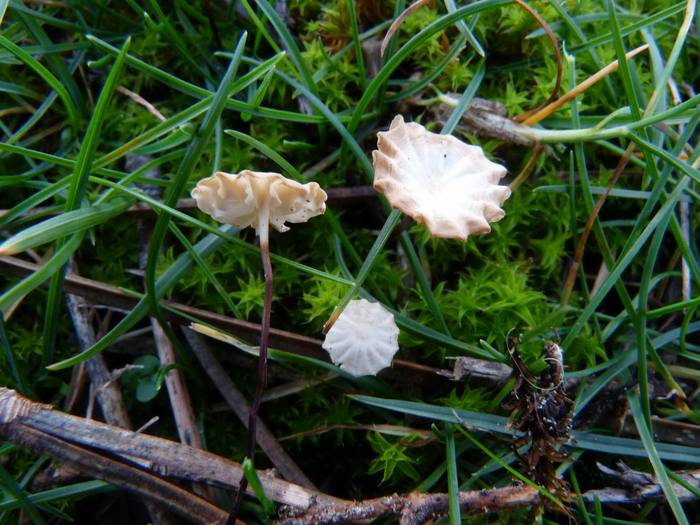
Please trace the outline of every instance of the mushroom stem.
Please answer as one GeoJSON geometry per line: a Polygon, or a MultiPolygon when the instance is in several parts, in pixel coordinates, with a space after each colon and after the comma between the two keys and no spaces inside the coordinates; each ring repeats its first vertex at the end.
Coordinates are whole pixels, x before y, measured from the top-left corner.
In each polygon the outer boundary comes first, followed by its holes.
{"type": "MultiPolygon", "coordinates": [[[[248,440],[246,456],[254,463],[254,459],[256,444],[257,417],[263,394],[267,384],[267,351],[268,347],[273,289],[273,277],[269,246],[269,210],[261,209],[257,232],[259,236],[261,258],[264,272],[264,302],[259,351],[256,388],[249,412],[248,427],[248,440]]],[[[235,524],[248,483],[244,473],[242,477],[233,507],[226,524],[231,525],[235,524]]]]}

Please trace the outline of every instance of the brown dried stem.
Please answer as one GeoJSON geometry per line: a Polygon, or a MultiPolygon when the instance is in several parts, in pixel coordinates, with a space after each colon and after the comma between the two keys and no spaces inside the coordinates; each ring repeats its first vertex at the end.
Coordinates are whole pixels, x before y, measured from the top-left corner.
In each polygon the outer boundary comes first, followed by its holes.
{"type": "MultiPolygon", "coordinates": [[[[259,350],[256,387],[248,418],[248,444],[246,457],[254,464],[256,441],[258,412],[261,404],[263,393],[267,385],[267,357],[269,341],[271,312],[273,288],[273,276],[269,248],[269,224],[268,217],[264,215],[257,228],[260,240],[260,250],[264,274],[264,301],[259,350]]],[[[227,520],[227,525],[233,525],[239,512],[244,492],[247,486],[247,479],[242,477],[240,485],[232,511],[227,520]]]]}

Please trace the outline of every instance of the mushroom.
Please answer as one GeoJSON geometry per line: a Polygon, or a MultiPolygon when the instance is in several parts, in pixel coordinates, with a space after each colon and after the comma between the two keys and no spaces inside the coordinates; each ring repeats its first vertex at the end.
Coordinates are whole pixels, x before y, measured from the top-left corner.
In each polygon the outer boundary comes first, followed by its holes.
{"type": "Polygon", "coordinates": [[[472,234],[482,234],[492,231],[489,223],[497,221],[504,217],[505,213],[500,207],[511,193],[507,186],[498,185],[498,181],[506,174],[506,168],[487,159],[480,147],[465,144],[453,136],[431,133],[418,123],[405,123],[402,116],[398,115],[393,120],[388,131],[378,133],[378,150],[373,151],[373,162],[375,171],[374,188],[383,193],[391,205],[415,219],[418,223],[426,225],[433,236],[465,240],[472,234]]]}
{"type": "Polygon", "coordinates": [[[211,176],[200,180],[192,192],[192,196],[201,210],[210,215],[217,221],[243,228],[252,226],[260,237],[261,245],[268,240],[269,224],[278,231],[285,232],[290,229],[284,222],[299,223],[306,222],[309,218],[324,213],[327,195],[316,182],[304,184],[288,179],[277,173],[261,172],[244,170],[237,174],[218,172],[211,176]]]}
{"type": "Polygon", "coordinates": [[[373,303],[363,299],[350,301],[328,332],[322,346],[329,353],[333,363],[354,376],[375,375],[381,370],[391,365],[392,358],[398,350],[398,341],[399,329],[394,320],[393,314],[379,303],[373,303]]]}
{"type": "MultiPolygon", "coordinates": [[[[249,413],[247,457],[253,462],[256,440],[256,422],[263,392],[267,382],[267,354],[273,286],[273,279],[269,248],[269,225],[282,233],[290,229],[285,223],[304,223],[310,218],[324,213],[327,195],[316,182],[304,184],[288,179],[277,173],[258,172],[244,170],[237,174],[218,172],[199,181],[191,193],[199,209],[210,215],[217,221],[243,228],[251,226],[255,229],[260,241],[260,247],[265,279],[265,293],[258,365],[256,390],[249,413]]],[[[236,509],[240,503],[247,481],[245,476],[241,481],[237,497],[236,509]]]]}

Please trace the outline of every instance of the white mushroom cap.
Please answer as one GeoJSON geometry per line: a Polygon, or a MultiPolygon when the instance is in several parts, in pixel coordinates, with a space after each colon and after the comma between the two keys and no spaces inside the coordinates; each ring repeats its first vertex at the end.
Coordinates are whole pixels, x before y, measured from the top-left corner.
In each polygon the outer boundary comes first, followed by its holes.
{"type": "Polygon", "coordinates": [[[304,184],[288,179],[277,173],[259,172],[244,170],[237,174],[218,172],[199,181],[191,194],[200,209],[218,221],[242,228],[253,226],[259,235],[268,222],[278,231],[284,232],[290,229],[284,222],[299,223],[305,222],[310,218],[324,213],[327,195],[316,182],[304,184]]]}
{"type": "Polygon", "coordinates": [[[392,122],[389,131],[378,133],[378,150],[373,151],[373,160],[375,172],[374,188],[384,193],[392,206],[399,209],[420,223],[426,225],[433,236],[466,240],[469,235],[491,232],[489,222],[499,221],[506,213],[499,207],[511,194],[509,187],[498,185],[498,181],[507,173],[505,168],[487,159],[480,147],[466,144],[451,136],[432,133],[417,123],[405,123],[402,115],[397,115],[392,122]]]}
{"type": "Polygon", "coordinates": [[[392,313],[387,310],[379,303],[372,303],[364,299],[350,301],[328,332],[322,346],[330,355],[333,363],[354,376],[375,375],[381,370],[391,365],[392,358],[399,349],[398,342],[399,329],[396,324],[392,313]]]}

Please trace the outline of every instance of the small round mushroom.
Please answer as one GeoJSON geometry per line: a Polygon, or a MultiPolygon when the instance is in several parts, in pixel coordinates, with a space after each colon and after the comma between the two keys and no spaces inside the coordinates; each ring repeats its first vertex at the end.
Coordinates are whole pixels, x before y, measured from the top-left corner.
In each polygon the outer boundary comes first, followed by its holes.
{"type": "Polygon", "coordinates": [[[399,329],[395,323],[393,314],[379,303],[373,303],[363,299],[350,301],[328,332],[322,347],[330,354],[332,361],[342,369],[355,376],[375,375],[381,370],[391,365],[392,358],[399,349],[398,342],[399,329]]]}
{"type": "Polygon", "coordinates": [[[378,150],[373,151],[373,162],[375,171],[374,188],[384,193],[391,205],[415,219],[418,223],[426,225],[433,236],[465,240],[472,234],[483,234],[491,231],[489,223],[497,221],[504,217],[505,213],[500,207],[511,193],[507,186],[498,185],[498,181],[507,173],[505,168],[487,159],[480,147],[466,144],[452,136],[435,134],[416,123],[406,123],[399,114],[393,120],[388,131],[378,133],[378,150]]]}

